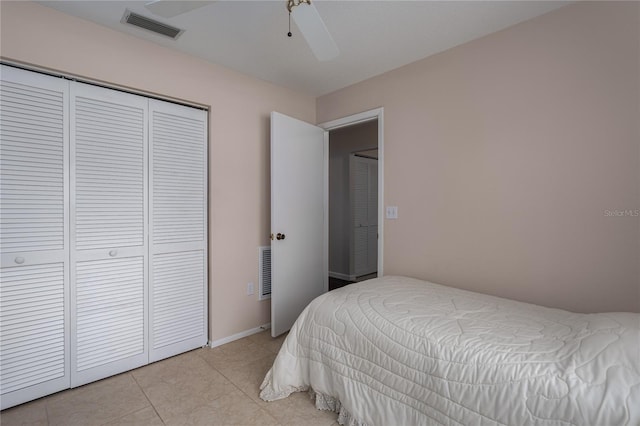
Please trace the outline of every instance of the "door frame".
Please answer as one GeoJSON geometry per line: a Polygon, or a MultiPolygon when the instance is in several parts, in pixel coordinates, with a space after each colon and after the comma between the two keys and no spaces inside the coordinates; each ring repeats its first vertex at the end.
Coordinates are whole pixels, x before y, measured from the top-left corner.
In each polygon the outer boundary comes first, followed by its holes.
{"type": "Polygon", "coordinates": [[[329,161],[328,157],[329,147],[329,142],[328,133],[329,131],[377,119],[378,154],[379,152],[378,165],[378,238],[377,244],[378,248],[377,276],[380,277],[384,275],[383,267],[384,267],[384,188],[384,142],[383,107],[373,109],[318,124],[318,126],[324,129],[326,133],[325,140],[325,151],[327,154],[324,159],[325,177],[325,197],[324,208],[325,212],[324,231],[324,241],[326,265],[325,269],[328,275],[328,240],[329,236],[328,221],[328,193],[329,161]]]}

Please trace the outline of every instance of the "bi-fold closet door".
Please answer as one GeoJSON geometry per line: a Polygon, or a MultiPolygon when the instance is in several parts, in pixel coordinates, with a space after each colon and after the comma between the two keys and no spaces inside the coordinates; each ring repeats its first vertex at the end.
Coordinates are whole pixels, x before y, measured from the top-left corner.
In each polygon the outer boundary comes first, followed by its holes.
{"type": "Polygon", "coordinates": [[[150,215],[149,219],[150,233],[150,328],[149,357],[150,363],[206,344],[207,340],[207,187],[207,117],[204,111],[155,100],[149,100],[150,127],[150,215]]]}
{"type": "Polygon", "coordinates": [[[0,244],[1,252],[0,285],[0,400],[2,409],[69,387],[70,380],[69,333],[69,229],[68,224],[69,196],[68,145],[69,131],[69,104],[68,81],[2,66],[0,88],[0,244]]]}
{"type": "Polygon", "coordinates": [[[71,118],[70,159],[71,207],[70,211],[71,233],[71,386],[76,386],[146,364],[148,360],[147,304],[148,292],[147,204],[147,146],[148,98],[80,83],[73,83],[70,88],[71,118]]]}
{"type": "Polygon", "coordinates": [[[1,303],[0,320],[1,403],[3,409],[65,388],[78,386],[207,344],[207,335],[207,146],[207,120],[205,111],[112,90],[2,66],[1,210],[2,266],[0,278],[1,303]]]}

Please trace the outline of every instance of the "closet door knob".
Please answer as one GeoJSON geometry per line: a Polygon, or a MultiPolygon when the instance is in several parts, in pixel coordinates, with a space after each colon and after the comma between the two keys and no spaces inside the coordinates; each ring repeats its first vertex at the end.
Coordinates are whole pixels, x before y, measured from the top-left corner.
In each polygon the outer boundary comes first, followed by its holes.
{"type": "Polygon", "coordinates": [[[284,240],[285,238],[285,234],[281,233],[279,233],[276,235],[276,239],[279,240],[284,240]]]}
{"type": "Polygon", "coordinates": [[[14,260],[16,264],[23,264],[25,262],[25,258],[23,257],[16,257],[14,260]]]}
{"type": "Polygon", "coordinates": [[[109,251],[109,256],[114,257],[117,255],[117,250],[113,250],[109,251]]]}

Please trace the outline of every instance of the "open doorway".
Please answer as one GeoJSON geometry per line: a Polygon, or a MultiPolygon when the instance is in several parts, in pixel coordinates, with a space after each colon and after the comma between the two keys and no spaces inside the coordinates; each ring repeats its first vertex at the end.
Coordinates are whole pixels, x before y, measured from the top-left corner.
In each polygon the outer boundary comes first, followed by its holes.
{"type": "Polygon", "coordinates": [[[378,137],[378,120],[374,119],[337,128],[329,131],[329,179],[329,191],[328,280],[329,291],[351,283],[375,277],[378,273],[378,246],[379,224],[378,209],[379,204],[378,177],[378,160],[379,156],[378,137]]]}

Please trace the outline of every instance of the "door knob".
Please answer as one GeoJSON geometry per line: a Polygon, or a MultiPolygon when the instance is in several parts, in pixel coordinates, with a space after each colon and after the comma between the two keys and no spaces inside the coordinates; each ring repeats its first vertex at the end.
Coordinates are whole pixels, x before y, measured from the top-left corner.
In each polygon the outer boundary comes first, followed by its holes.
{"type": "Polygon", "coordinates": [[[276,235],[276,239],[279,240],[284,240],[285,238],[285,234],[281,233],[279,233],[276,235]]]}

